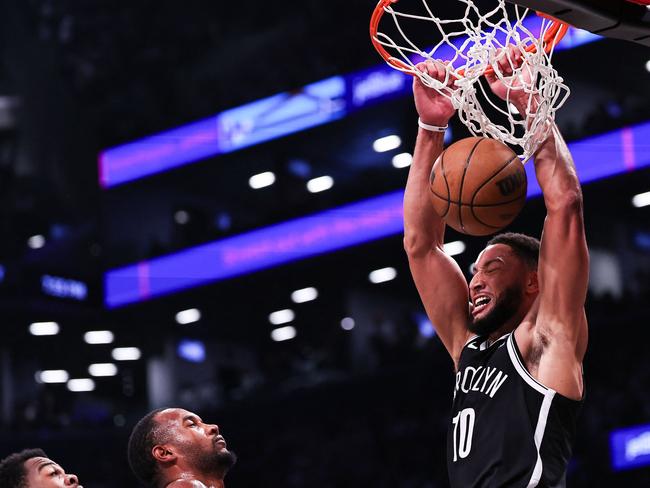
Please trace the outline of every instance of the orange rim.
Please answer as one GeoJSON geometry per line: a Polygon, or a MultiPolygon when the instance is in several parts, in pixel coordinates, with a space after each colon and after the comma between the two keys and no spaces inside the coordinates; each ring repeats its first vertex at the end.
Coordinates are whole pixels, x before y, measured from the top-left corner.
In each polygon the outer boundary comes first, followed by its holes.
{"type": "MultiPolygon", "coordinates": [[[[396,3],[400,0],[379,0],[379,1],[372,14],[370,22],[370,35],[372,43],[376,50],[387,63],[396,69],[403,70],[414,76],[413,69],[407,64],[391,55],[379,41],[377,37],[378,27],[381,19],[385,12],[385,8],[392,4],[396,3]]],[[[543,39],[545,52],[548,53],[564,36],[568,30],[568,25],[542,13],[536,11],[537,15],[553,20],[551,26],[547,29],[543,39]]],[[[525,51],[530,53],[534,52],[538,49],[534,43],[525,47],[525,51]]],[[[490,65],[485,69],[485,74],[493,74],[494,70],[490,65]]],[[[458,74],[464,77],[464,70],[459,70],[458,74]]]]}

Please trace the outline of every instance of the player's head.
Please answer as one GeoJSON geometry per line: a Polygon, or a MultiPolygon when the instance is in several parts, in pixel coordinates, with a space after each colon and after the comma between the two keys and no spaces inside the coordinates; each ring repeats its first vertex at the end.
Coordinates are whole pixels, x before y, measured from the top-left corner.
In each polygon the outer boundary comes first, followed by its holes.
{"type": "Polygon", "coordinates": [[[47,457],[44,451],[40,449],[26,449],[20,452],[12,454],[0,462],[0,488],[64,488],[75,487],[82,488],[75,475],[66,473],[59,465],[47,457]]]}
{"type": "Polygon", "coordinates": [[[479,255],[474,267],[474,275],[469,285],[470,291],[471,313],[468,327],[471,331],[480,335],[487,335],[497,330],[511,319],[527,312],[538,293],[537,270],[540,242],[532,237],[515,233],[504,233],[496,236],[489,241],[486,247],[479,255]]]}
{"type": "Polygon", "coordinates": [[[236,455],[227,449],[225,441],[217,425],[204,423],[198,415],[180,408],[168,408],[154,410],[141,419],[132,431],[128,447],[128,460],[133,472],[140,481],[149,487],[167,483],[169,478],[173,478],[175,472],[191,473],[198,477],[205,476],[223,479],[236,460],[236,455]]]}

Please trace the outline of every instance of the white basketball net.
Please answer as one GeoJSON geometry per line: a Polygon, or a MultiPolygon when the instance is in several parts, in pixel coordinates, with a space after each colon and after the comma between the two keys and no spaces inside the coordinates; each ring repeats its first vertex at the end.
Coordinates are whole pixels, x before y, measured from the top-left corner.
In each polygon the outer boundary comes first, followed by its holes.
{"type": "MultiPolygon", "coordinates": [[[[552,24],[550,20],[540,18],[541,30],[536,36],[524,23],[529,10],[512,5],[508,13],[504,0],[492,0],[496,7],[482,14],[473,0],[445,0],[464,4],[464,17],[456,19],[442,19],[434,15],[426,0],[419,0],[424,6],[424,12],[412,13],[398,12],[393,5],[384,6],[384,12],[392,17],[396,29],[402,38],[396,40],[378,29],[373,39],[384,47],[392,58],[386,60],[394,68],[419,77],[422,82],[450,99],[461,120],[473,135],[480,135],[497,139],[507,144],[521,148],[520,156],[527,161],[547,135],[557,109],[562,106],[570,91],[551,64],[553,49],[546,53],[544,49],[544,35],[552,24]],[[405,19],[429,21],[443,38],[432,48],[426,49],[417,46],[408,36],[400,22],[404,23],[405,19]],[[513,72],[510,76],[503,75],[495,62],[498,51],[509,45],[517,46],[525,61],[519,67],[515,67],[508,50],[500,55],[506,55],[513,72]],[[441,52],[447,62],[445,80],[440,81],[417,69],[415,65],[424,60],[441,58],[441,52]],[[498,99],[480,80],[488,66],[493,66],[496,77],[503,82],[507,89],[506,100],[498,99]],[[511,93],[522,88],[528,99],[526,114],[517,113],[510,101],[511,93]],[[485,102],[503,115],[498,117],[501,123],[491,120],[484,111],[485,102]]],[[[417,0],[401,0],[402,4],[409,6],[417,4],[417,0]]],[[[384,14],[384,22],[389,21],[384,14]]]]}

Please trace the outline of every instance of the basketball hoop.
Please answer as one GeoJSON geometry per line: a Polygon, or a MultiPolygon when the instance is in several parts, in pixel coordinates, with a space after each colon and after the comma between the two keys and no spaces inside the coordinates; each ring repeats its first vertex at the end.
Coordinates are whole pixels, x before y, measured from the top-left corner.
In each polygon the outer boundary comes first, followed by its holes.
{"type": "Polygon", "coordinates": [[[449,0],[443,6],[456,5],[458,19],[436,17],[427,0],[401,0],[406,7],[421,6],[419,11],[398,11],[395,6],[400,0],[380,0],[373,12],[370,23],[371,40],[376,50],[391,67],[418,78],[427,86],[448,97],[458,112],[461,120],[474,136],[487,136],[519,148],[523,160],[529,159],[547,135],[556,110],[564,103],[570,91],[551,64],[554,48],[568,30],[568,25],[544,15],[529,15],[529,10],[515,5],[507,7],[505,0],[492,0],[493,9],[481,12],[476,4],[480,0],[449,0]],[[480,80],[484,74],[493,74],[509,89],[505,102],[490,95],[480,80]],[[421,47],[406,31],[406,25],[417,21],[419,30],[425,22],[430,23],[428,42],[438,41],[431,47],[421,47]],[[440,81],[417,69],[416,64],[427,59],[445,61],[445,79],[440,81]],[[511,111],[510,95],[512,90],[526,93],[528,100],[527,113],[519,115],[511,111]],[[513,70],[512,75],[506,76],[494,67],[497,55],[506,55],[513,70]],[[515,46],[525,61],[516,68],[507,46],[515,46]],[[395,32],[391,34],[379,28],[384,15],[392,19],[395,32]],[[497,117],[486,115],[483,104],[497,111],[497,117]]]}

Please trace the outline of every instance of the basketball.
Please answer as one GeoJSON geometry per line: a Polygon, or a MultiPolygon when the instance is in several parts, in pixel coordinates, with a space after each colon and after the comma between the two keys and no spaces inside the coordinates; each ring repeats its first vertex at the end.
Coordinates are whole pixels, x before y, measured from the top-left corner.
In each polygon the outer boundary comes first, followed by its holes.
{"type": "Polygon", "coordinates": [[[493,139],[478,137],[469,137],[456,142],[444,150],[434,164],[430,179],[431,200],[436,212],[449,226],[462,233],[477,236],[489,235],[495,233],[512,222],[521,210],[525,202],[527,190],[527,177],[522,163],[514,151],[502,142],[493,139]]]}

